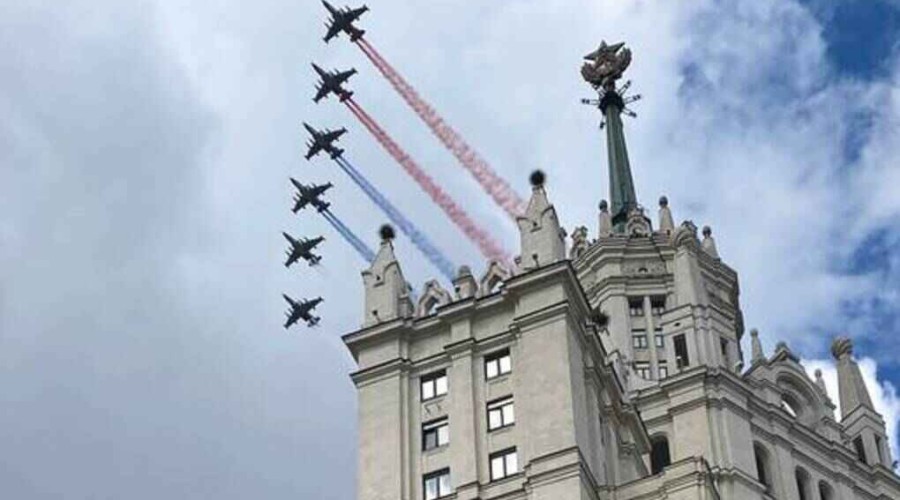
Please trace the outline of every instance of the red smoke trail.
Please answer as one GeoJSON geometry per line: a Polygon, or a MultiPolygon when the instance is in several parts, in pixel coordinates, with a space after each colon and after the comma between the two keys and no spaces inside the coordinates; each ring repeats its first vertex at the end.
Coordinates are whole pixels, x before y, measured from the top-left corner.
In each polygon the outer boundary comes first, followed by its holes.
{"type": "Polygon", "coordinates": [[[360,39],[356,42],[360,48],[401,96],[429,127],[444,145],[475,178],[498,205],[506,211],[508,215],[514,219],[524,211],[526,204],[515,192],[504,179],[497,175],[484,159],[480,157],[476,151],[468,145],[456,131],[440,117],[437,113],[385,59],[364,39],[360,39]]]}
{"type": "Polygon", "coordinates": [[[492,237],[478,226],[453,199],[438,186],[435,182],[357,103],[352,98],[345,101],[346,105],[382,146],[406,171],[448,216],[479,248],[486,258],[505,262],[509,262],[509,257],[499,244],[494,241],[492,237]]]}

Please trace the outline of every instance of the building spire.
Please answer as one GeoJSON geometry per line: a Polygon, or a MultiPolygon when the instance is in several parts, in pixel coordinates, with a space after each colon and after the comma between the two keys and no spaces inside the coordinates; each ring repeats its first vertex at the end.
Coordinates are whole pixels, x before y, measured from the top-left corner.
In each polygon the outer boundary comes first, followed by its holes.
{"type": "Polygon", "coordinates": [[[581,101],[586,104],[596,105],[604,114],[603,126],[606,130],[610,195],[610,210],[612,217],[612,222],[616,232],[623,232],[628,213],[638,206],[627,150],[621,116],[624,113],[634,117],[634,112],[627,109],[627,104],[640,98],[640,96],[624,97],[630,82],[617,88],[616,83],[631,62],[631,51],[621,43],[607,45],[604,40],[597,50],[585,56],[586,63],[582,66],[581,72],[583,77],[598,93],[598,99],[581,101]]]}

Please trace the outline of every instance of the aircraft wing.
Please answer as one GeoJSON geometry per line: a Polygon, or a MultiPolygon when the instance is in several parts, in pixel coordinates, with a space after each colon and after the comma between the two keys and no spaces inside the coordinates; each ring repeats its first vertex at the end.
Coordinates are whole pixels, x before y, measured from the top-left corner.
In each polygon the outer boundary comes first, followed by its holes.
{"type": "Polygon", "coordinates": [[[306,155],[305,154],[305,159],[309,160],[310,159],[318,153],[318,152],[322,150],[322,148],[318,143],[314,143],[314,144],[310,146],[306,155]]]}
{"type": "Polygon", "coordinates": [[[341,72],[339,72],[334,75],[337,81],[340,83],[347,81],[350,77],[356,73],[356,69],[351,69],[341,72]]]}
{"type": "Polygon", "coordinates": [[[309,203],[309,200],[306,198],[301,196],[295,199],[296,202],[292,212],[296,213],[303,208],[309,203]]]}
{"type": "Polygon", "coordinates": [[[325,142],[333,142],[339,139],[347,130],[343,128],[338,130],[330,131],[325,132],[325,142]]]}
{"type": "Polygon", "coordinates": [[[286,267],[289,267],[294,263],[301,257],[304,252],[302,252],[294,250],[289,255],[287,260],[285,264],[286,267]]]}
{"type": "Polygon", "coordinates": [[[341,28],[339,27],[337,22],[333,22],[329,25],[327,25],[327,32],[323,40],[327,43],[341,32],[341,28]]]}
{"type": "Polygon", "coordinates": [[[329,90],[328,89],[325,85],[322,85],[317,87],[317,92],[313,100],[317,103],[328,94],[329,90]]]}

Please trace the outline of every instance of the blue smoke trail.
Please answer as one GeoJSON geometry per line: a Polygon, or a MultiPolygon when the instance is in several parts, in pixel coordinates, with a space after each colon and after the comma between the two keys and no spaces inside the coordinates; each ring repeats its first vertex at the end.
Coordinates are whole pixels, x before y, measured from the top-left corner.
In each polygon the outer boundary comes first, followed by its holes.
{"type": "Polygon", "coordinates": [[[389,218],[417,247],[429,260],[448,280],[452,281],[455,275],[456,266],[450,261],[428,240],[426,236],[397,209],[347,160],[343,156],[338,156],[334,160],[354,182],[369,196],[372,201],[382,209],[389,218]]]}
{"type": "Polygon", "coordinates": [[[368,264],[375,260],[375,253],[339,219],[331,211],[326,209],[320,213],[334,227],[337,232],[341,234],[348,243],[365,259],[368,264]]]}

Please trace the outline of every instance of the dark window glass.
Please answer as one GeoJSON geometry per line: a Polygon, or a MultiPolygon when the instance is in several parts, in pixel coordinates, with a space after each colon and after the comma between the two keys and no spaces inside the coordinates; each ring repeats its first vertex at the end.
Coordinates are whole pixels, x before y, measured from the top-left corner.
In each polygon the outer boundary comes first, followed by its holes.
{"type": "Polygon", "coordinates": [[[640,317],[644,316],[643,297],[633,297],[628,299],[629,309],[630,315],[634,317],[640,317]]]}
{"type": "Polygon", "coordinates": [[[649,363],[643,362],[635,362],[634,367],[635,373],[640,377],[644,379],[650,379],[651,371],[649,363]]]}
{"type": "Polygon", "coordinates": [[[764,451],[757,446],[754,446],[754,452],[757,471],[757,477],[760,482],[768,488],[770,486],[768,476],[768,468],[767,459],[764,451]]]}
{"type": "Polygon", "coordinates": [[[664,437],[656,437],[651,442],[651,470],[654,475],[659,473],[667,466],[671,464],[668,439],[664,437]]]}
{"type": "Polygon", "coordinates": [[[867,464],[866,458],[866,454],[861,436],[854,439],[854,445],[857,456],[860,461],[867,464]]]}
{"type": "Polygon", "coordinates": [[[651,311],[654,316],[661,316],[665,311],[665,296],[657,296],[655,297],[651,297],[651,311]]]}
{"type": "Polygon", "coordinates": [[[689,366],[690,364],[685,336],[684,334],[673,337],[673,341],[676,359],[676,368],[683,368],[689,366]]]}
{"type": "Polygon", "coordinates": [[[422,436],[423,450],[428,450],[440,447],[449,443],[449,425],[447,417],[441,419],[423,424],[423,431],[422,436]]]}
{"type": "Polygon", "coordinates": [[[658,373],[659,371],[658,377],[660,380],[664,379],[668,377],[668,369],[667,364],[664,360],[659,362],[658,373]]]}
{"type": "Polygon", "coordinates": [[[648,347],[647,336],[644,334],[639,334],[635,331],[632,337],[633,339],[633,347],[635,348],[644,349],[648,347]]]}

